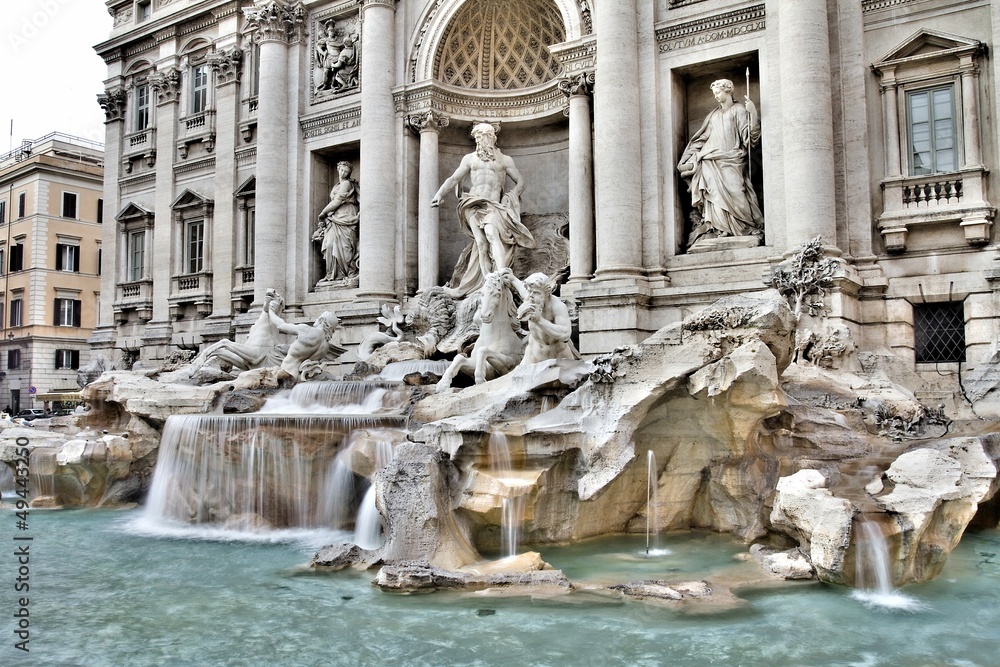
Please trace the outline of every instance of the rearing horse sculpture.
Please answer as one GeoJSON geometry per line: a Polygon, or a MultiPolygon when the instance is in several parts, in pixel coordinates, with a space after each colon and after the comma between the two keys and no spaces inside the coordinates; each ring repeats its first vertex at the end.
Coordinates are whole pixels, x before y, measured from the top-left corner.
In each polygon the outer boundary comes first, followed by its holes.
{"type": "Polygon", "coordinates": [[[474,319],[480,324],[480,333],[469,357],[459,353],[436,386],[439,392],[449,390],[454,377],[461,372],[474,377],[476,385],[510,372],[520,361],[523,355],[524,341],[515,333],[516,313],[508,279],[500,272],[487,274],[480,290],[481,300],[474,319]]]}

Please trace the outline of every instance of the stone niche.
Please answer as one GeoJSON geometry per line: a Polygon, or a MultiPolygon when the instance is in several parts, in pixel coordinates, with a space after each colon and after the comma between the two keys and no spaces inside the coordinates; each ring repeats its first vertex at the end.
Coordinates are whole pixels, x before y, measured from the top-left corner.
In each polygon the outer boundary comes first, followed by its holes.
{"type": "MultiPolygon", "coordinates": [[[[680,175],[677,165],[682,153],[693,135],[699,130],[708,115],[717,105],[711,89],[711,84],[718,79],[730,79],[734,85],[733,96],[736,103],[742,105],[747,91],[747,68],[750,76],[750,96],[761,115],[762,133],[767,121],[767,111],[763,108],[759,84],[759,62],[757,53],[753,52],[722,60],[688,66],[673,70],[675,89],[680,95],[677,105],[681,111],[672,121],[676,154],[669,157],[664,167],[672,172],[677,195],[674,210],[675,237],[678,245],[676,252],[683,253],[687,251],[689,237],[692,231],[692,213],[691,194],[688,184],[680,175]]],[[[758,202],[766,217],[761,142],[750,151],[751,181],[757,195],[758,202]]]]}
{"type": "MultiPolygon", "coordinates": [[[[330,191],[339,181],[337,166],[339,162],[346,161],[353,166],[352,178],[359,181],[358,187],[359,197],[364,197],[366,192],[365,184],[360,182],[360,147],[358,143],[347,143],[316,150],[311,153],[310,168],[310,176],[307,231],[310,236],[316,231],[318,224],[318,215],[330,201],[330,191]]],[[[310,289],[315,290],[317,285],[325,276],[326,269],[319,242],[310,239],[309,259],[308,264],[310,289]]],[[[371,194],[375,194],[378,190],[377,184],[372,184],[371,194]]]]}
{"type": "MultiPolygon", "coordinates": [[[[551,271],[568,264],[568,119],[561,115],[542,124],[502,122],[497,137],[497,149],[512,158],[526,183],[521,199],[522,222],[535,234],[538,247],[535,251],[520,249],[515,257],[515,270],[523,279],[522,269],[551,271]]],[[[457,215],[457,200],[453,193],[448,193],[441,203],[439,228],[440,260],[437,284],[445,284],[449,280],[461,253],[472,240],[463,231],[457,215]]],[[[469,134],[473,123],[454,121],[440,133],[439,184],[452,174],[465,155],[475,150],[475,143],[469,134]]],[[[505,192],[513,185],[508,178],[504,187],[505,192]]],[[[468,190],[468,182],[460,190],[468,190]]]]}

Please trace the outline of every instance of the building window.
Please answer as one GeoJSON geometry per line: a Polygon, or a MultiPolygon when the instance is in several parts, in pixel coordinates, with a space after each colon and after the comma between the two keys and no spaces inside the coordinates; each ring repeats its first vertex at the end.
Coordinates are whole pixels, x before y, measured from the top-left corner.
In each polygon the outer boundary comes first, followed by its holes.
{"type": "Polygon", "coordinates": [[[56,270],[62,271],[79,272],[80,268],[80,257],[79,246],[67,244],[57,244],[56,249],[56,270]]]}
{"type": "Polygon", "coordinates": [[[0,200],[0,224],[4,224],[6,221],[6,204],[7,204],[6,200],[0,200]]]}
{"type": "Polygon", "coordinates": [[[192,70],[192,100],[191,111],[195,114],[203,112],[207,109],[208,95],[208,68],[206,64],[196,65],[192,70]]]}
{"type": "Polygon", "coordinates": [[[76,219],[77,215],[77,200],[78,198],[76,193],[68,192],[63,192],[62,201],[62,217],[76,219]]]}
{"type": "Polygon", "coordinates": [[[259,43],[254,42],[251,53],[251,63],[250,61],[251,75],[249,78],[249,96],[254,97],[259,96],[260,61],[260,47],[259,43]]]}
{"type": "Polygon", "coordinates": [[[187,222],[185,233],[185,263],[186,273],[191,274],[199,273],[203,270],[204,248],[204,221],[200,220],[187,222]]]}
{"type": "Polygon", "coordinates": [[[23,192],[18,194],[18,212],[17,214],[19,219],[25,217],[26,213],[26,193],[23,192]]]}
{"type": "Polygon", "coordinates": [[[246,212],[246,219],[244,233],[244,266],[253,266],[255,261],[255,247],[254,243],[255,231],[255,207],[249,207],[246,212]]]}
{"type": "Polygon", "coordinates": [[[55,352],[55,369],[79,369],[79,350],[63,349],[57,349],[55,352]]]}
{"type": "Polygon", "coordinates": [[[11,300],[9,310],[10,310],[9,317],[10,327],[18,327],[22,326],[22,320],[23,302],[21,298],[15,298],[11,300]]]}
{"type": "Polygon", "coordinates": [[[23,270],[23,263],[24,247],[22,243],[16,242],[10,249],[10,260],[9,272],[15,272],[23,270]]]}
{"type": "Polygon", "coordinates": [[[954,109],[954,87],[950,85],[939,88],[907,93],[907,106],[910,140],[910,175],[922,175],[957,171],[956,146],[956,129],[954,109]]]}
{"type": "Polygon", "coordinates": [[[56,298],[54,308],[55,313],[54,324],[58,326],[81,327],[81,301],[74,299],[56,298]]]}
{"type": "Polygon", "coordinates": [[[141,0],[136,3],[136,22],[141,23],[150,19],[152,11],[152,0],[141,0]]]}
{"type": "Polygon", "coordinates": [[[102,263],[103,249],[98,247],[97,252],[97,275],[101,276],[102,272],[102,263]]]}
{"type": "Polygon", "coordinates": [[[97,199],[96,221],[99,225],[103,223],[104,203],[102,198],[97,199]]]}
{"type": "Polygon", "coordinates": [[[5,271],[5,262],[4,264],[5,257],[5,253],[6,249],[1,247],[0,248],[0,275],[4,275],[5,271]]]}
{"type": "Polygon", "coordinates": [[[144,267],[145,243],[145,230],[138,230],[130,233],[128,237],[129,241],[128,260],[128,264],[127,268],[129,281],[137,281],[143,279],[144,267]]]}
{"type": "Polygon", "coordinates": [[[21,349],[12,349],[7,351],[7,368],[10,370],[16,370],[21,368],[21,349]]]}
{"type": "Polygon", "coordinates": [[[133,130],[137,132],[146,129],[149,125],[150,100],[149,95],[149,88],[148,84],[142,84],[135,87],[134,93],[135,107],[135,111],[133,119],[134,125],[133,130]]]}
{"type": "Polygon", "coordinates": [[[914,305],[915,357],[917,363],[943,363],[964,362],[966,355],[964,308],[962,302],[945,302],[914,305]]]}

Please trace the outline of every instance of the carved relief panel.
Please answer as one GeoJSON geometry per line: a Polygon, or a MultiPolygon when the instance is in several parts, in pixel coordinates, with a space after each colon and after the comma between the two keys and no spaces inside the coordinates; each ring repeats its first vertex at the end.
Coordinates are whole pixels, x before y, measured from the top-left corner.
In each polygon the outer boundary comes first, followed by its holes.
{"type": "Polygon", "coordinates": [[[337,6],[330,12],[320,13],[314,20],[312,30],[310,65],[310,76],[311,104],[318,104],[340,96],[358,91],[360,84],[360,20],[356,10],[350,8],[352,3],[346,5],[350,13],[337,12],[337,6]]]}

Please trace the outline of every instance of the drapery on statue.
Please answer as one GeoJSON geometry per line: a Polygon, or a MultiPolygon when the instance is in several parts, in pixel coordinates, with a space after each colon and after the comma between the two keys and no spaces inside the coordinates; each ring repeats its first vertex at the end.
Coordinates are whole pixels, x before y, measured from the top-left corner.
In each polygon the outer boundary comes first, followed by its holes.
{"type": "Polygon", "coordinates": [[[551,359],[581,359],[580,355],[571,340],[572,324],[568,309],[564,302],[553,294],[555,284],[544,273],[536,273],[521,281],[508,269],[503,271],[504,276],[518,293],[523,302],[516,314],[519,320],[528,322],[528,340],[521,365],[532,364],[551,359]]]}
{"type": "Polygon", "coordinates": [[[326,269],[325,281],[348,281],[358,276],[359,270],[358,237],[359,215],[359,193],[358,182],[350,177],[354,167],[344,160],[337,164],[339,183],[332,188],[330,194],[330,201],[318,216],[320,223],[313,235],[312,239],[320,242],[326,269]]]}
{"type": "Polygon", "coordinates": [[[282,360],[276,377],[279,381],[288,378],[298,381],[303,379],[302,370],[303,365],[311,361],[317,362],[332,361],[345,352],[344,348],[332,343],[331,338],[334,334],[339,323],[338,319],[332,312],[326,311],[312,324],[305,323],[297,324],[288,323],[268,309],[271,322],[278,331],[296,336],[295,340],[289,345],[287,353],[282,360]]]}
{"type": "Polygon", "coordinates": [[[242,371],[278,365],[284,356],[285,352],[282,337],[273,320],[284,307],[284,299],[273,289],[267,289],[265,296],[262,312],[250,329],[246,341],[242,344],[229,340],[221,340],[209,346],[193,359],[187,371],[188,377],[193,377],[204,366],[226,364],[237,370],[242,371]]]}
{"type": "Polygon", "coordinates": [[[471,179],[471,188],[459,196],[458,213],[464,232],[474,240],[462,255],[456,268],[457,284],[449,284],[449,293],[456,297],[468,295],[480,287],[488,273],[511,267],[516,246],[535,248],[535,239],[520,220],[520,196],[524,188],[524,180],[511,158],[503,154],[495,147],[496,135],[494,127],[487,123],[479,123],[472,128],[472,135],[476,142],[476,150],[463,158],[458,168],[441,186],[429,205],[436,208],[445,194],[453,189],[458,195],[458,188],[468,175],[471,179]],[[504,194],[503,189],[508,176],[514,182],[513,188],[504,194]]]}
{"type": "Polygon", "coordinates": [[[733,95],[733,83],[727,79],[720,79],[710,85],[719,106],[710,112],[683,152],[678,166],[681,176],[689,181],[693,207],[700,215],[688,240],[688,248],[702,238],[760,235],[763,229],[763,217],[748,169],[749,149],[758,143],[760,136],[760,122],[756,107],[747,94],[743,107],[736,104],[733,95]]]}

